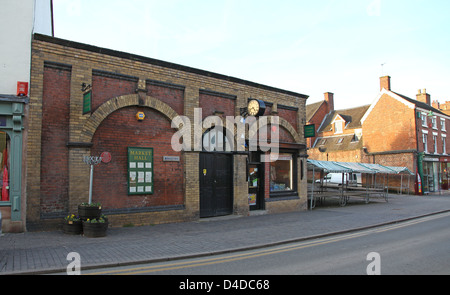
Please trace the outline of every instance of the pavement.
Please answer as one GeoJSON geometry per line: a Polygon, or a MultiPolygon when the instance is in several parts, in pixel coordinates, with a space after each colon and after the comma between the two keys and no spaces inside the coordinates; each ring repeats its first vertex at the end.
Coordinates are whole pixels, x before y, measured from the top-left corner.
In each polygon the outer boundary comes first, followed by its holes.
{"type": "Polygon", "coordinates": [[[109,228],[106,237],[96,238],[88,238],[80,235],[74,236],[65,234],[61,231],[41,232],[28,232],[16,234],[4,233],[0,238],[0,275],[11,274],[41,274],[59,272],[65,272],[68,265],[72,260],[68,261],[66,256],[71,252],[78,252],[81,259],[81,270],[97,267],[115,266],[189,258],[256,248],[316,238],[339,233],[344,233],[450,211],[450,195],[418,196],[408,196],[391,194],[388,201],[372,199],[369,204],[351,199],[346,207],[340,207],[336,201],[328,200],[311,211],[274,214],[264,214],[257,212],[245,217],[235,215],[205,219],[193,222],[118,228],[109,228]]]}

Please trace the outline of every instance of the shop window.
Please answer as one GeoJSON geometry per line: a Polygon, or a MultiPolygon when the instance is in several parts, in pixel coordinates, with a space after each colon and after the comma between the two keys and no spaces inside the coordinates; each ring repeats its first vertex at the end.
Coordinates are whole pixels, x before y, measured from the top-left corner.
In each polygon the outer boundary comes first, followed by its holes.
{"type": "Polygon", "coordinates": [[[4,132],[0,132],[0,149],[1,153],[0,160],[1,161],[0,165],[1,169],[0,175],[1,197],[0,201],[9,201],[9,190],[10,168],[9,158],[10,150],[10,140],[8,135],[4,132]]]}
{"type": "Polygon", "coordinates": [[[270,192],[279,192],[294,191],[295,187],[294,158],[292,154],[280,153],[278,157],[277,161],[270,163],[270,192]]]}

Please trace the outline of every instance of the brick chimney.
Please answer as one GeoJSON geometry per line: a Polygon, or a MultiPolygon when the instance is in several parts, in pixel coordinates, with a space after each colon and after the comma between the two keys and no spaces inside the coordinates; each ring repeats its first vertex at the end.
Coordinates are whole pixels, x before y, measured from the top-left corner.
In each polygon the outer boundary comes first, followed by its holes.
{"type": "Polygon", "coordinates": [[[423,89],[423,92],[420,88],[418,91],[418,94],[416,96],[417,101],[418,101],[428,104],[426,105],[431,105],[431,100],[430,95],[426,93],[426,89],[423,89]]]}
{"type": "Polygon", "coordinates": [[[330,92],[326,92],[325,94],[324,92],[325,101],[327,102],[328,108],[328,113],[331,113],[329,112],[334,111],[334,94],[330,92]]]}
{"type": "Polygon", "coordinates": [[[390,81],[391,77],[389,76],[383,76],[385,77],[380,77],[380,92],[383,88],[389,91],[391,90],[391,85],[390,81]]]}
{"type": "Polygon", "coordinates": [[[440,104],[438,100],[434,100],[432,103],[432,107],[438,109],[439,111],[440,107],[440,104]]]}

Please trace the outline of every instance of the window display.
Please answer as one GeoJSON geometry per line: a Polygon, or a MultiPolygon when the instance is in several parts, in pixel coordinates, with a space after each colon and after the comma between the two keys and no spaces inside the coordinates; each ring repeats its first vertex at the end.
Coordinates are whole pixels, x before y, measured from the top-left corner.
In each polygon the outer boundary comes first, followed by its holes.
{"type": "Polygon", "coordinates": [[[270,192],[285,191],[290,191],[294,190],[293,182],[294,184],[293,175],[293,159],[292,154],[278,154],[278,160],[270,163],[270,192]]]}
{"type": "Polygon", "coordinates": [[[0,158],[1,163],[0,164],[1,172],[0,178],[1,194],[1,201],[9,201],[9,168],[10,170],[9,159],[10,143],[9,136],[4,132],[0,132],[0,149],[1,153],[0,158]]]}

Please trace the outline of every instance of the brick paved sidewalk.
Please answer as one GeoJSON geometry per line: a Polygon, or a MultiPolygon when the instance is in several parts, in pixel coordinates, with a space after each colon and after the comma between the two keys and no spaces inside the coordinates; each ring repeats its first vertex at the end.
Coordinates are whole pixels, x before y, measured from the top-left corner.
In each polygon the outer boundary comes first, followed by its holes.
{"type": "Polygon", "coordinates": [[[390,195],[389,203],[382,201],[373,201],[369,204],[359,201],[350,201],[346,207],[339,207],[336,202],[330,201],[323,205],[319,205],[312,211],[278,214],[256,215],[247,217],[229,216],[202,220],[194,222],[125,228],[109,228],[107,237],[99,238],[65,235],[61,231],[45,232],[30,232],[18,234],[4,234],[0,238],[0,274],[31,273],[42,273],[48,271],[65,271],[69,261],[65,260],[69,252],[79,252],[81,259],[81,269],[96,266],[107,266],[172,259],[245,249],[286,242],[379,225],[450,210],[450,195],[432,196],[425,197],[390,195]]]}

